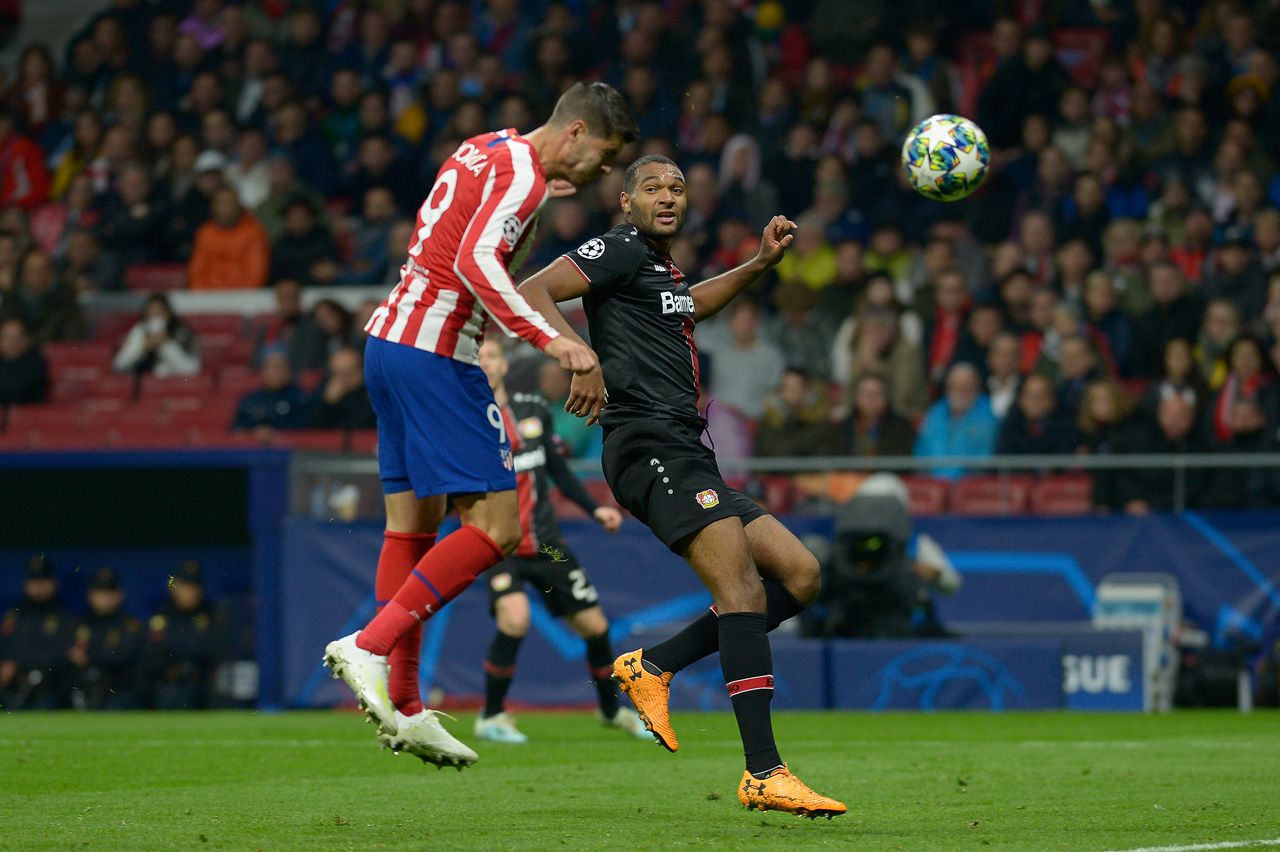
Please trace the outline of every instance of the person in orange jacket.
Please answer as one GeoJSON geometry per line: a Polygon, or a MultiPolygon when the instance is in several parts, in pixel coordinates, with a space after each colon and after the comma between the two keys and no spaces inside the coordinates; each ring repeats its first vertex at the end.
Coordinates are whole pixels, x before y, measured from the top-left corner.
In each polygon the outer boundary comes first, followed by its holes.
{"type": "Polygon", "coordinates": [[[211,200],[211,218],[197,230],[189,267],[189,289],[248,289],[265,287],[267,281],[270,258],[270,242],[265,230],[253,215],[243,209],[233,188],[225,187],[216,191],[211,200]]]}

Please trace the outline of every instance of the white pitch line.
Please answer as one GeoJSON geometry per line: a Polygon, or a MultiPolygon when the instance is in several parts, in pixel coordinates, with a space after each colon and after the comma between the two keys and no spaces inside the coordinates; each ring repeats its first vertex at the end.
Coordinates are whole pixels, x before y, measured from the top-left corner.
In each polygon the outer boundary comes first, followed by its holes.
{"type": "Polygon", "coordinates": [[[1154,847],[1145,847],[1134,849],[1122,850],[1118,852],[1206,852],[1210,850],[1218,850],[1280,846],[1280,837],[1268,840],[1238,841],[1230,841],[1215,843],[1154,847]]]}

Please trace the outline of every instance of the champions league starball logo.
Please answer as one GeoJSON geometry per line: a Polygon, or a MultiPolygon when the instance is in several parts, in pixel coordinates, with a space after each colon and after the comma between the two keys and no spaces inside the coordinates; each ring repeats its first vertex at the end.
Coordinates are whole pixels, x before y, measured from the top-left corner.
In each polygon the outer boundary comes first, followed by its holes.
{"type": "Polygon", "coordinates": [[[593,260],[598,258],[604,253],[605,245],[602,239],[598,238],[593,238],[577,249],[577,253],[586,260],[593,260]]]}
{"type": "Polygon", "coordinates": [[[509,217],[502,223],[502,235],[504,240],[509,247],[514,247],[520,236],[520,220],[514,215],[509,217]]]}

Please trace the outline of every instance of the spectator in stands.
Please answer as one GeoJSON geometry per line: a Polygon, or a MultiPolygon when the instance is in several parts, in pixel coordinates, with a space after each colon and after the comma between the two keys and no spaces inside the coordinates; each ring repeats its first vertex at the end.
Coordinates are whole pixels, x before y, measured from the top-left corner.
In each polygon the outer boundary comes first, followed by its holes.
{"type": "Polygon", "coordinates": [[[1105,361],[1109,362],[1120,375],[1130,376],[1134,347],[1134,331],[1131,317],[1120,308],[1118,294],[1110,275],[1104,271],[1098,270],[1089,275],[1086,281],[1083,303],[1086,325],[1092,338],[1106,345],[1105,361]]]}
{"type": "Polygon", "coordinates": [[[884,377],[891,390],[892,408],[908,417],[918,416],[927,408],[929,396],[924,374],[923,357],[919,347],[908,340],[898,314],[890,307],[869,307],[862,313],[851,336],[838,335],[832,351],[833,373],[837,381],[847,383],[850,377],[872,372],[884,377]],[[842,339],[849,342],[842,347],[842,339]]]}
{"type": "Polygon", "coordinates": [[[117,372],[149,373],[158,376],[193,376],[200,372],[201,358],[195,335],[174,313],[167,298],[161,295],[151,295],[144,305],[142,319],[131,328],[113,360],[113,369],[117,372]]]}
{"type": "Polygon", "coordinates": [[[95,710],[126,710],[140,708],[143,688],[141,680],[144,646],[144,635],[141,622],[124,609],[124,594],[115,571],[103,567],[93,575],[86,597],[88,612],[76,630],[76,639],[67,656],[74,667],[72,677],[72,706],[95,710]]]}
{"type": "Polygon", "coordinates": [[[955,361],[968,314],[972,306],[970,292],[963,274],[953,269],[940,272],[933,283],[933,307],[926,314],[928,320],[925,326],[924,338],[927,346],[927,358],[928,378],[931,385],[940,384],[948,367],[955,361]]]}
{"type": "Polygon", "coordinates": [[[254,210],[267,199],[270,193],[270,171],[267,160],[269,149],[266,133],[262,128],[250,126],[241,130],[236,143],[236,159],[225,170],[226,180],[236,191],[241,204],[247,210],[254,210]]]}
{"type": "Polygon", "coordinates": [[[390,138],[386,135],[370,133],[362,138],[359,143],[353,169],[342,194],[353,204],[360,203],[371,188],[382,188],[390,191],[399,212],[407,214],[416,210],[422,199],[410,172],[398,155],[390,138]]]}
{"type": "Polygon", "coordinates": [[[832,329],[822,322],[816,310],[819,294],[797,281],[783,282],[774,290],[773,299],[777,312],[772,322],[767,324],[769,338],[782,354],[788,367],[796,367],[815,380],[828,381],[831,375],[830,359],[832,340],[832,329]]]}
{"type": "Polygon", "coordinates": [[[1227,375],[1212,404],[1212,438],[1219,444],[1231,444],[1235,436],[1237,419],[1244,422],[1244,430],[1251,434],[1259,432],[1270,423],[1274,427],[1280,420],[1280,388],[1276,386],[1275,372],[1261,342],[1253,335],[1243,334],[1233,340],[1226,351],[1227,375]]]}
{"type": "Polygon", "coordinates": [[[351,313],[339,303],[331,299],[322,299],[313,306],[311,314],[314,324],[321,334],[324,357],[321,366],[328,366],[330,355],[340,349],[349,347],[362,350],[364,343],[363,328],[356,326],[351,313]]]}
{"type": "Polygon", "coordinates": [[[1005,313],[1001,306],[994,304],[977,304],[967,314],[965,326],[955,353],[955,361],[972,364],[981,371],[987,363],[989,350],[996,338],[1005,328],[1005,313]]]}
{"type": "Polygon", "coordinates": [[[1048,377],[1033,373],[1023,381],[1018,393],[1018,402],[1002,423],[996,446],[996,454],[1069,454],[1075,452],[1076,440],[1074,427],[1070,419],[1059,412],[1053,383],[1048,377]]]}
{"type": "Polygon", "coordinates": [[[1028,30],[1021,52],[1002,62],[980,96],[977,113],[979,124],[984,128],[993,147],[1006,148],[1017,143],[1022,116],[1034,113],[1052,115],[1061,94],[1069,84],[1067,73],[1056,57],[1048,30],[1040,25],[1028,30]]]}
{"type": "Polygon", "coordinates": [[[306,109],[300,101],[292,100],[280,106],[272,115],[269,122],[275,148],[288,157],[297,176],[306,184],[320,193],[326,193],[332,188],[334,181],[334,170],[330,151],[323,138],[309,123],[306,109]]]}
{"type": "Polygon", "coordinates": [[[601,430],[587,427],[585,419],[570,414],[563,409],[570,393],[572,373],[564,369],[554,360],[544,359],[538,368],[537,377],[537,390],[547,399],[555,431],[572,458],[598,458],[602,448],[601,430]]]}
{"type": "MultiPolygon", "coordinates": [[[[944,396],[929,409],[921,426],[914,450],[914,455],[935,458],[952,456],[969,457],[989,456],[994,452],[999,423],[991,409],[988,397],[981,393],[981,376],[973,365],[960,361],[951,367],[946,375],[944,396]]],[[[957,478],[964,473],[964,468],[949,467],[933,469],[934,476],[951,479],[957,478]]]]}
{"type": "Polygon", "coordinates": [[[1009,412],[1018,396],[1018,390],[1022,380],[1019,370],[1020,352],[1020,341],[1017,335],[1011,332],[1000,332],[994,339],[988,351],[986,366],[987,372],[986,387],[993,411],[997,418],[1003,420],[1009,412]]]}
{"type": "Polygon", "coordinates": [[[1213,300],[1221,298],[1231,299],[1241,316],[1253,317],[1259,314],[1266,300],[1266,283],[1261,267],[1252,256],[1252,245],[1242,227],[1227,228],[1223,244],[1217,253],[1218,270],[1207,275],[1202,286],[1206,298],[1213,300]]]}
{"type": "Polygon", "coordinates": [[[66,251],[56,265],[59,282],[78,296],[112,290],[119,289],[122,283],[121,269],[102,250],[97,234],[89,228],[77,228],[70,233],[66,242],[66,251]]]}
{"type": "Polygon", "coordinates": [[[837,455],[876,456],[904,456],[912,454],[917,438],[916,431],[910,420],[893,410],[890,403],[890,389],[885,379],[880,375],[869,373],[858,377],[852,385],[851,399],[852,409],[848,416],[833,424],[832,452],[837,455]]]}
{"type": "Polygon", "coordinates": [[[255,213],[266,229],[273,243],[281,238],[286,232],[285,222],[287,208],[295,198],[304,197],[311,203],[314,209],[319,209],[324,201],[323,197],[299,180],[291,161],[285,156],[278,154],[272,154],[267,161],[268,171],[268,194],[256,209],[255,213]]]}
{"type": "Polygon", "coordinates": [[[1083,334],[1076,334],[1065,337],[1061,342],[1058,362],[1059,384],[1059,403],[1066,412],[1076,412],[1085,388],[1104,374],[1098,363],[1098,359],[1092,342],[1083,334]]]}
{"type": "Polygon", "coordinates": [[[179,565],[168,584],[168,600],[150,619],[146,650],[146,671],[154,692],[154,706],[162,710],[207,708],[213,670],[221,660],[224,641],[222,622],[205,597],[202,568],[196,560],[187,560],[179,565]]]}
{"type": "Polygon", "coordinates": [[[753,420],[762,414],[764,396],[779,384],[784,367],[783,357],[774,345],[760,338],[760,311],[755,302],[749,299],[742,299],[735,302],[729,311],[728,325],[729,339],[718,345],[713,340],[708,347],[708,354],[712,357],[713,369],[709,389],[715,400],[721,404],[732,407],[743,416],[753,420]]]}
{"type": "Polygon", "coordinates": [[[766,397],[755,440],[755,454],[759,456],[825,456],[833,454],[832,435],[827,423],[827,399],[821,388],[801,369],[792,367],[785,370],[778,388],[766,397]]]}
{"type": "Polygon", "coordinates": [[[863,263],[863,244],[855,239],[845,239],[835,246],[835,278],[819,291],[818,313],[822,321],[833,332],[851,313],[857,298],[863,290],[867,281],[863,263]]]}
{"type": "MultiPolygon", "coordinates": [[[[194,161],[192,184],[175,202],[169,210],[168,231],[169,255],[173,260],[186,261],[191,256],[197,231],[209,220],[212,200],[215,193],[225,185],[224,172],[227,164],[225,156],[215,151],[203,151],[194,161]]],[[[174,142],[176,152],[183,137],[174,142]]]]}
{"type": "Polygon", "coordinates": [[[23,599],[0,620],[0,701],[6,709],[54,709],[66,706],[65,695],[70,667],[67,655],[75,638],[76,620],[58,598],[58,581],[51,561],[41,553],[29,560],[23,584],[23,599]]]}
{"type": "Polygon", "coordinates": [[[294,278],[306,285],[331,282],[337,271],[335,262],[336,248],[328,229],[321,224],[316,211],[309,199],[304,196],[296,196],[286,205],[284,234],[271,246],[271,279],[294,278]]]}
{"type": "Polygon", "coordinates": [[[140,164],[131,164],[123,169],[116,180],[115,193],[107,198],[98,232],[104,248],[110,253],[114,265],[122,269],[135,264],[153,263],[165,258],[164,235],[169,223],[170,211],[153,190],[152,179],[147,168],[140,164]]]}
{"type": "MultiPolygon", "coordinates": [[[[1170,510],[1175,504],[1175,471],[1168,467],[1106,470],[1096,472],[1094,480],[1094,504],[1098,509],[1124,512],[1133,515],[1143,515],[1155,510],[1170,510]]],[[[1160,402],[1154,424],[1136,426],[1118,439],[1112,452],[1179,454],[1204,452],[1209,448],[1197,426],[1194,409],[1178,397],[1168,397],[1160,402]]],[[[1189,507],[1198,506],[1203,496],[1208,493],[1211,478],[1205,470],[1192,468],[1186,471],[1183,497],[1189,507]]]]}
{"type": "Polygon", "coordinates": [[[397,211],[394,197],[389,188],[376,186],[364,192],[361,215],[353,232],[354,254],[337,275],[333,283],[344,285],[365,285],[379,283],[387,278],[387,268],[391,261],[388,248],[388,242],[397,211]]]}
{"type": "Polygon", "coordinates": [[[1211,390],[1219,389],[1227,376],[1226,352],[1231,342],[1240,332],[1241,326],[1239,312],[1234,302],[1228,299],[1215,299],[1209,303],[1204,312],[1201,328],[1196,339],[1196,358],[1201,371],[1211,390]]]}
{"type": "Polygon", "coordinates": [[[188,286],[194,290],[259,289],[266,285],[271,253],[270,242],[265,230],[252,214],[242,208],[235,189],[224,185],[214,193],[211,200],[211,219],[197,230],[188,268],[188,286]]]}
{"type": "Polygon", "coordinates": [[[30,329],[33,340],[38,346],[51,341],[84,340],[87,336],[87,322],[75,292],[58,281],[53,264],[46,255],[34,249],[25,256],[20,273],[21,283],[16,293],[18,308],[30,329]]]}
{"type": "Polygon", "coordinates": [[[1100,379],[1089,384],[1082,395],[1076,421],[1080,451],[1101,454],[1119,452],[1140,442],[1133,433],[1142,426],[1141,418],[1135,416],[1134,401],[1117,382],[1111,379],[1100,379]]]}
{"type": "Polygon", "coordinates": [[[18,131],[14,115],[8,107],[0,108],[0,208],[17,206],[27,211],[33,210],[49,199],[50,177],[45,165],[44,152],[36,142],[18,131]]]}
{"type": "Polygon", "coordinates": [[[264,350],[260,371],[262,387],[244,395],[240,401],[235,418],[231,426],[232,430],[252,430],[262,441],[270,441],[276,430],[305,428],[310,424],[312,409],[311,399],[295,382],[288,354],[283,345],[275,344],[264,350]]]}
{"type": "Polygon", "coordinates": [[[1182,273],[1173,262],[1163,261],[1152,265],[1148,272],[1149,285],[1155,305],[1136,319],[1134,331],[1134,375],[1146,377],[1157,375],[1160,371],[1168,343],[1173,339],[1196,340],[1204,311],[1204,303],[1199,291],[1188,293],[1182,273]]]}
{"type": "Polygon", "coordinates": [[[294,372],[323,368],[327,362],[328,354],[324,337],[311,314],[302,310],[301,285],[296,279],[281,279],[273,285],[276,302],[275,311],[257,326],[252,364],[259,369],[267,348],[273,346],[284,346],[291,367],[294,372]]]}
{"type": "Polygon", "coordinates": [[[1175,396],[1180,398],[1195,410],[1198,420],[1209,405],[1210,393],[1194,357],[1194,349],[1187,339],[1173,338],[1164,347],[1162,376],[1147,387],[1142,400],[1142,409],[1147,416],[1154,418],[1160,402],[1166,398],[1175,396]]]}
{"type": "Polygon", "coordinates": [[[11,316],[0,320],[0,406],[34,403],[44,400],[48,390],[48,370],[46,361],[36,345],[24,320],[17,316],[11,316]]]}
{"type": "Polygon", "coordinates": [[[332,352],[329,359],[328,373],[321,389],[314,402],[310,424],[313,428],[368,429],[376,427],[376,418],[364,383],[363,358],[360,349],[345,347],[332,352]]]}

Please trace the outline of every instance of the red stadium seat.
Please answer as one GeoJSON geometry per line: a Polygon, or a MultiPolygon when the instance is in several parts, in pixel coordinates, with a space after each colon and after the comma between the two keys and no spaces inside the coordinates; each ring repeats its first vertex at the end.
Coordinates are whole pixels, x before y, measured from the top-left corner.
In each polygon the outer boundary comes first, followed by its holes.
{"type": "Polygon", "coordinates": [[[1049,515],[1085,515],[1091,513],[1093,506],[1092,496],[1093,480],[1089,474],[1065,474],[1048,476],[1035,483],[1030,493],[1030,508],[1033,513],[1049,515]]]}
{"type": "Polygon", "coordinates": [[[761,477],[761,484],[765,507],[770,513],[777,514],[790,511],[795,501],[796,495],[796,486],[792,477],[785,474],[772,474],[761,477]]]}
{"type": "Polygon", "coordinates": [[[306,429],[304,430],[281,430],[276,433],[273,443],[277,446],[300,450],[340,452],[344,449],[345,437],[343,430],[331,429],[306,429]]]}
{"type": "Polygon", "coordinates": [[[93,323],[95,340],[107,342],[114,346],[118,346],[126,334],[139,320],[139,316],[134,313],[104,313],[97,316],[93,323]]]}
{"type": "Polygon", "coordinates": [[[913,516],[942,514],[946,509],[951,488],[949,481],[921,475],[902,477],[909,496],[909,511],[913,516]]]}
{"type": "Polygon", "coordinates": [[[348,436],[348,451],[355,454],[366,455],[376,455],[377,443],[377,429],[357,429],[350,432],[348,436]]]}
{"type": "Polygon", "coordinates": [[[87,395],[90,382],[76,378],[66,378],[60,377],[51,382],[49,394],[49,401],[56,403],[66,403],[80,400],[87,395]]]}
{"type": "Polygon", "coordinates": [[[57,432],[78,431],[82,418],[79,406],[62,404],[38,404],[9,406],[5,423],[5,431],[9,434],[18,434],[33,431],[53,431],[57,432]]]}
{"type": "Polygon", "coordinates": [[[106,446],[121,449],[171,449],[185,447],[188,443],[186,435],[152,427],[132,427],[121,425],[106,429],[103,434],[106,446]]]}
{"type": "Polygon", "coordinates": [[[146,430],[158,430],[161,420],[161,411],[157,406],[97,407],[87,404],[81,416],[81,428],[89,431],[105,433],[110,430],[119,429],[135,431],[146,430]]]}
{"type": "Polygon", "coordinates": [[[115,351],[115,346],[109,342],[84,341],[80,342],[51,342],[44,345],[42,351],[50,370],[56,374],[65,369],[73,367],[94,367],[104,371],[109,368],[115,351]]]}
{"type": "Polygon", "coordinates": [[[97,449],[104,446],[104,439],[101,434],[92,432],[75,430],[38,429],[28,431],[19,437],[23,447],[32,450],[78,450],[97,449]]]}
{"type": "Polygon", "coordinates": [[[187,268],[184,264],[158,263],[154,264],[135,264],[127,267],[124,273],[125,288],[131,291],[150,292],[183,289],[187,286],[187,268]]]}
{"type": "Polygon", "coordinates": [[[212,396],[215,382],[212,374],[204,373],[193,376],[173,376],[159,377],[151,375],[143,375],[140,387],[141,398],[160,396],[212,396]]]}
{"type": "Polygon", "coordinates": [[[136,377],[131,374],[113,374],[105,374],[97,380],[86,385],[86,395],[92,397],[113,397],[125,399],[132,398],[135,394],[136,377]]]}
{"type": "Polygon", "coordinates": [[[203,342],[206,337],[215,338],[222,336],[228,339],[238,339],[246,333],[247,326],[245,318],[238,314],[187,314],[181,318],[203,342]]]}
{"type": "Polygon", "coordinates": [[[958,514],[973,515],[999,515],[1020,514],[1027,510],[1029,494],[1033,480],[1032,476],[1019,474],[1005,477],[990,475],[974,475],[961,478],[953,487],[951,494],[951,511],[958,514]]]}
{"type": "Polygon", "coordinates": [[[221,395],[232,396],[238,398],[261,387],[262,382],[259,375],[245,367],[235,367],[225,366],[218,372],[218,390],[221,395]]]}

